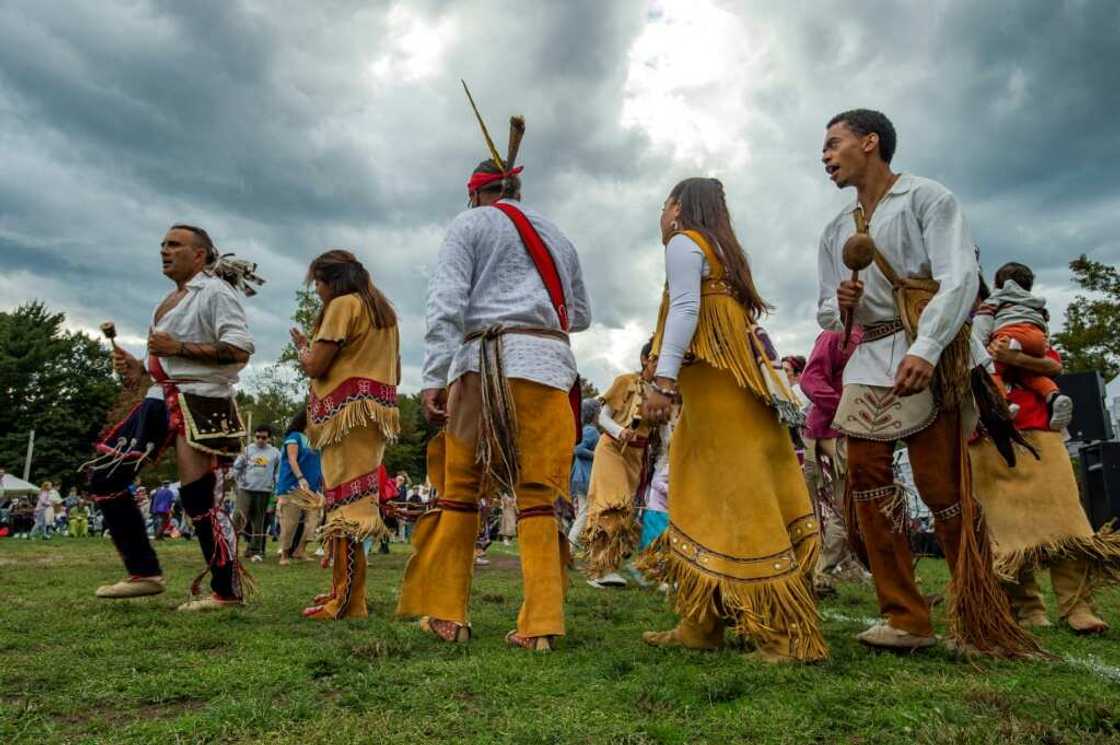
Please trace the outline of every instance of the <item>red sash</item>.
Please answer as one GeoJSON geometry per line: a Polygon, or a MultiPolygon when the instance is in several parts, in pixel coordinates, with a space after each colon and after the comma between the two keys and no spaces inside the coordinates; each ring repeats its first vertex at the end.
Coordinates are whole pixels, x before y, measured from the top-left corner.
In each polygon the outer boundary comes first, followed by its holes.
{"type": "Polygon", "coordinates": [[[154,381],[162,387],[164,394],[164,399],[168,412],[170,430],[178,434],[186,435],[186,428],[181,406],[179,400],[179,389],[170,379],[163,367],[159,357],[148,355],[147,362],[147,370],[154,381]]]}
{"type": "MultiPolygon", "coordinates": [[[[563,291],[563,286],[554,259],[543,241],[527,217],[516,207],[506,202],[497,202],[491,206],[500,210],[512,221],[544,284],[559,321],[561,329],[566,332],[569,330],[569,319],[563,291]]],[[[568,395],[574,419],[575,435],[575,443],[581,442],[582,437],[581,406],[581,382],[578,375],[568,395]]]]}

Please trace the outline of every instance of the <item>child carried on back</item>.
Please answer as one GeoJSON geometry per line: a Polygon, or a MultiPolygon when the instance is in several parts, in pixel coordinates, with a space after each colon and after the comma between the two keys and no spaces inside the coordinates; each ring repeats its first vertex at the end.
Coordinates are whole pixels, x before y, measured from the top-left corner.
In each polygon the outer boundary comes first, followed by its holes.
{"type": "MultiPolygon", "coordinates": [[[[1034,280],[1033,270],[1023,264],[1011,262],[1001,267],[995,275],[995,290],[978,309],[974,319],[974,331],[985,346],[1005,338],[1009,348],[1032,357],[1044,358],[1049,348],[1048,335],[1048,315],[1045,299],[1031,294],[1034,280]]],[[[1038,394],[1047,404],[1051,429],[1060,429],[1069,422],[1072,414],[1072,400],[1061,392],[1052,377],[996,361],[994,377],[1003,392],[1013,382],[1038,394]]]]}

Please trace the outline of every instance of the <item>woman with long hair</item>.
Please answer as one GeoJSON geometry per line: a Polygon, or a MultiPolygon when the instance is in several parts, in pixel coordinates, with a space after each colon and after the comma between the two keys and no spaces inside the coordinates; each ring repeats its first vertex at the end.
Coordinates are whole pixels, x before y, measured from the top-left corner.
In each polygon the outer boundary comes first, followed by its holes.
{"type": "Polygon", "coordinates": [[[312,261],[307,277],[324,304],[313,325],[311,342],[299,329],[291,329],[301,365],[311,380],[308,408],[308,434],[321,456],[326,518],[320,535],[326,552],[324,562],[333,561],[332,592],[317,596],[304,615],[316,619],[362,618],[366,616],[365,591],[366,558],[360,544],[368,537],[380,538],[388,534],[379,512],[377,474],[387,442],[395,438],[400,428],[396,389],[400,374],[399,341],[396,315],[391,304],[374,285],[366,268],[349,251],[331,250],[312,261]]]}
{"type": "Polygon", "coordinates": [[[812,571],[820,550],[818,525],[787,430],[800,422],[800,412],[781,371],[781,362],[757,320],[768,308],[756,289],[748,261],[733,230],[720,180],[693,177],[675,185],[664,205],[660,225],[666,250],[667,283],[652,350],[658,361],[653,386],[643,405],[643,417],[656,424],[668,421],[674,401],[682,406],[669,450],[669,527],[642,556],[641,568],[676,589],[673,602],[680,623],[669,632],[646,632],[643,638],[650,645],[710,649],[722,646],[725,625],[758,645],[752,658],[766,662],[811,661],[828,657],[811,588],[812,571]]]}

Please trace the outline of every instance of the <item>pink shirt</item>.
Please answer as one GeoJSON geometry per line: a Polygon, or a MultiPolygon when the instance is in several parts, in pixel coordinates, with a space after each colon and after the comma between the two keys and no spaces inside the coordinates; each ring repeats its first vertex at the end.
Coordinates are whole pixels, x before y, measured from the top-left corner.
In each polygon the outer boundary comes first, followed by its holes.
{"type": "Polygon", "coordinates": [[[851,339],[847,348],[843,348],[843,331],[824,331],[819,335],[799,381],[802,391],[812,404],[808,414],[804,430],[806,436],[813,439],[837,438],[841,434],[831,427],[840,399],[843,388],[843,371],[854,350],[862,338],[862,331],[858,326],[853,329],[851,339]]]}

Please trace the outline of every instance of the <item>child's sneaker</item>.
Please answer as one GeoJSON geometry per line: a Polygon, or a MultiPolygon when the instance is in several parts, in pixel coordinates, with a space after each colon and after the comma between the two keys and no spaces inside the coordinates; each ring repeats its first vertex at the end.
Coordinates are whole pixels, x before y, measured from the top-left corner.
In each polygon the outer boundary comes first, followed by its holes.
{"type": "Polygon", "coordinates": [[[1054,431],[1059,431],[1067,427],[1072,420],[1073,408],[1073,403],[1071,398],[1064,394],[1058,393],[1050,397],[1047,403],[1049,416],[1049,428],[1054,431]]]}

